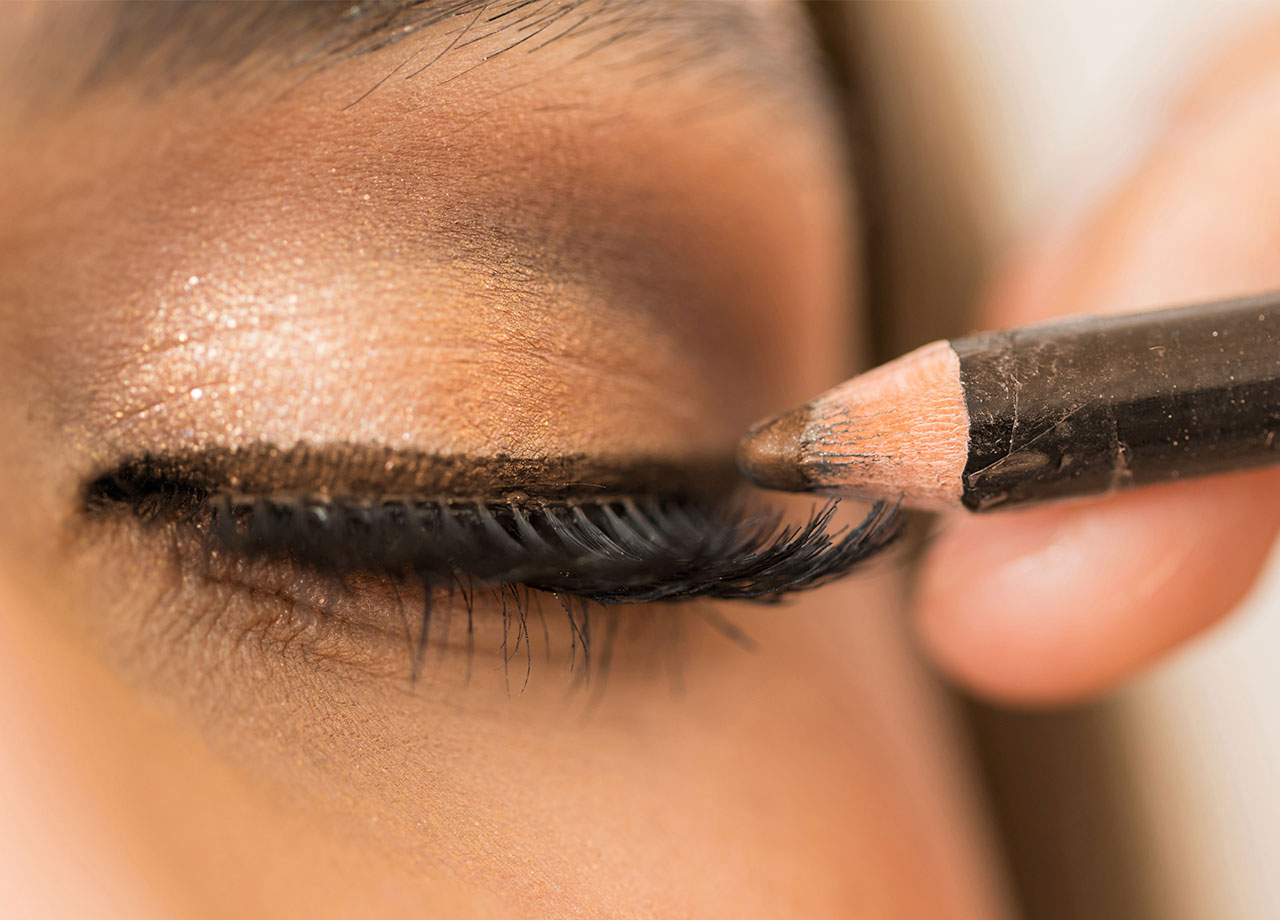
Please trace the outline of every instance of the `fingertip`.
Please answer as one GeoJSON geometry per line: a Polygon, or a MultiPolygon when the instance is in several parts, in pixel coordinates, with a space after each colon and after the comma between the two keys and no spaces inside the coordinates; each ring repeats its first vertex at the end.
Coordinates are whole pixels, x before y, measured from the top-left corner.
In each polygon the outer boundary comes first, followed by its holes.
{"type": "Polygon", "coordinates": [[[944,522],[917,585],[916,620],[922,644],[941,668],[961,684],[985,697],[1025,704],[1065,702],[1102,692],[1129,676],[1164,651],[1211,625],[1236,605],[1253,582],[1280,525],[1280,471],[1270,470],[1160,487],[1059,506],[944,522]]]}

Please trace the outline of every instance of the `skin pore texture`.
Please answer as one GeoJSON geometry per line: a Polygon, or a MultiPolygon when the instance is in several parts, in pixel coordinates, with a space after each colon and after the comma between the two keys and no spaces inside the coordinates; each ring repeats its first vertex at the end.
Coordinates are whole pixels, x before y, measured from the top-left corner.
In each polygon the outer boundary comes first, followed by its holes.
{"type": "Polygon", "coordinates": [[[785,3],[599,4],[613,30],[582,29],[530,52],[477,5],[366,54],[307,57],[286,41],[225,62],[195,53],[192,73],[161,36],[153,53],[102,67],[101,9],[23,4],[0,9],[0,406],[0,609],[0,708],[7,726],[0,789],[16,789],[4,834],[7,897],[46,910],[138,917],[380,913],[464,917],[995,917],[1003,908],[946,721],[896,622],[902,575],[891,565],[778,607],[702,604],[592,611],[592,666],[555,600],[477,593],[472,616],[458,594],[439,597],[421,673],[412,680],[402,613],[422,600],[375,578],[338,581],[256,562],[221,580],[193,576],[178,542],[123,516],[85,519],[84,482],[129,457],[327,443],[468,458],[622,457],[674,465],[730,453],[743,427],[849,374],[854,276],[846,172],[797,8],[785,3]],[[519,602],[529,614],[522,633],[502,611],[519,602]],[[751,637],[749,649],[714,626],[723,619],[751,637]]]}

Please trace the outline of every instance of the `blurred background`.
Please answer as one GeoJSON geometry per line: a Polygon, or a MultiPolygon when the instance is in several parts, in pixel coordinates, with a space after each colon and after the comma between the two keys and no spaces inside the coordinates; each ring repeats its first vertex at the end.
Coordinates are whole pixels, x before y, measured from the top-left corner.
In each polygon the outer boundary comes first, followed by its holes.
{"type": "MultiPolygon", "coordinates": [[[[1217,49],[1263,19],[1280,17],[1280,4],[1202,0],[1099,2],[870,2],[850,4],[839,15],[853,50],[850,60],[865,107],[865,132],[874,148],[872,238],[877,306],[884,306],[876,333],[882,357],[970,328],[964,313],[999,252],[1052,211],[1082,206],[1139,151],[1187,75],[1217,49]]],[[[1280,554],[1273,553],[1269,576],[1232,619],[1170,662],[1102,701],[1066,710],[1019,713],[956,700],[973,729],[974,749],[1027,920],[1265,918],[1280,916],[1280,672],[1273,659],[1280,644],[1280,554]]]]}

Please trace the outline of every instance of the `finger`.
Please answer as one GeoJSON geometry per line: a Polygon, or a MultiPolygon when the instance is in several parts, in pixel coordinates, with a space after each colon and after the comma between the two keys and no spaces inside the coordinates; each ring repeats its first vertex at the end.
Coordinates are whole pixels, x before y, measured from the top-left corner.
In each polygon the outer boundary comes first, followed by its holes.
{"type": "MultiPolygon", "coordinates": [[[[917,610],[923,642],[945,669],[973,689],[1009,701],[1059,701],[1104,690],[1219,618],[1239,601],[1254,579],[1280,524],[1280,472],[1271,470],[1191,482],[1046,509],[948,522],[940,533],[921,578],[917,610]]],[[[1114,195],[1086,222],[1065,238],[1056,234],[1012,270],[988,305],[985,325],[1023,324],[1070,312],[1116,312],[1280,288],[1280,168],[1273,153],[1280,141],[1280,73],[1259,76],[1253,89],[1236,89],[1222,109],[1202,104],[1194,117],[1185,115],[1114,195]]]]}
{"type": "Polygon", "coordinates": [[[1073,506],[972,520],[940,538],[921,590],[919,624],[926,646],[948,671],[984,695],[1019,702],[1053,702],[1084,696],[1109,686],[1202,629],[1239,602],[1255,577],[1280,522],[1280,476],[1270,470],[1208,480],[1194,487],[1164,486],[1073,506]]]}

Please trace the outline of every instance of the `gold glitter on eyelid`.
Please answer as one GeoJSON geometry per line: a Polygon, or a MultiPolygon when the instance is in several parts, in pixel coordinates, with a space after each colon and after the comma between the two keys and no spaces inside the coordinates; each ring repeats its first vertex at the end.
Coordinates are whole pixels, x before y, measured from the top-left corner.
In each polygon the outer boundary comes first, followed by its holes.
{"type": "MultiPolygon", "coordinates": [[[[578,424],[595,419],[595,439],[579,438],[579,453],[598,452],[606,432],[621,452],[664,453],[675,447],[722,453],[733,437],[727,426],[717,443],[697,439],[694,420],[705,413],[684,398],[676,401],[665,431],[656,416],[671,399],[664,380],[643,384],[625,375],[606,372],[618,334],[599,330],[599,317],[587,306],[571,308],[558,333],[544,321],[534,333],[518,324],[528,309],[508,310],[505,324],[469,331],[464,320],[473,310],[420,305],[410,310],[425,318],[408,357],[422,362],[422,353],[439,348],[446,356],[426,374],[406,373],[382,360],[405,357],[404,330],[359,327],[333,308],[339,297],[330,289],[308,297],[292,291],[269,304],[245,298],[214,269],[174,273],[170,293],[161,299],[148,339],[119,373],[116,391],[127,406],[110,412],[137,450],[166,451],[205,445],[231,448],[271,440],[281,444],[353,440],[432,449],[443,435],[445,453],[542,455],[566,452],[557,446],[578,424]],[[537,335],[557,335],[559,348],[598,355],[599,372],[579,357],[561,367],[556,356],[537,351],[537,335]],[[525,430],[494,437],[496,430],[518,414],[525,430]],[[525,379],[534,367],[538,386],[512,391],[511,381],[525,379]],[[568,411],[545,405],[551,396],[579,407],[568,411]],[[435,395],[442,395],[447,406],[423,415],[435,395]],[[590,385],[570,386],[561,376],[590,379],[590,385]],[[453,360],[450,374],[440,373],[461,348],[466,360],[453,360]],[[629,431],[619,423],[628,416],[638,422],[629,431]],[[589,335],[576,329],[574,323],[597,327],[589,335]],[[468,415],[456,410],[460,403],[475,407],[468,415]],[[447,428],[442,433],[428,430],[433,421],[447,428]],[[628,399],[609,402],[610,390],[628,399]]],[[[647,353],[658,363],[662,348],[647,353]]]]}

